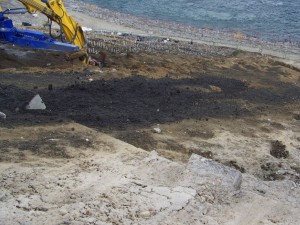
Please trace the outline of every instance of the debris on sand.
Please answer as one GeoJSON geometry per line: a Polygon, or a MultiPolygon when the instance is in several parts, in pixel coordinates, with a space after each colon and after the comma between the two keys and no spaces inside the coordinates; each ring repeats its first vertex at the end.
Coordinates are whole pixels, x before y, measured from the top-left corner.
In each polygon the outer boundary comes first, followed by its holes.
{"type": "Polygon", "coordinates": [[[272,141],[271,143],[271,147],[270,154],[276,158],[287,158],[289,155],[289,151],[286,150],[286,146],[280,141],[276,140],[277,141],[272,141]]]}
{"type": "Polygon", "coordinates": [[[26,107],[26,109],[31,110],[45,110],[46,108],[46,106],[43,101],[39,94],[35,95],[26,107]]]}

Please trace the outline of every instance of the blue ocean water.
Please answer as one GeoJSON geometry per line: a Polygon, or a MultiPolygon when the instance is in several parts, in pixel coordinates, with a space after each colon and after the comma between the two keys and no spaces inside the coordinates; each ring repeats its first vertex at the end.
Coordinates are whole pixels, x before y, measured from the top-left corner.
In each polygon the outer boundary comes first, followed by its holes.
{"type": "Polygon", "coordinates": [[[207,28],[225,31],[239,31],[248,35],[274,41],[292,41],[300,44],[300,0],[129,0],[89,0],[88,2],[92,3],[100,7],[137,16],[160,20],[176,22],[186,25],[203,28],[207,28]]]}

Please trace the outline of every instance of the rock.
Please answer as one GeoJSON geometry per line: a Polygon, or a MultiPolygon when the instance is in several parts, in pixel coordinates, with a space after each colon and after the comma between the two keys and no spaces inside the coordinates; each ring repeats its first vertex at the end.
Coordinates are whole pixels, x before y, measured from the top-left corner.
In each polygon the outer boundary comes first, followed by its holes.
{"type": "Polygon", "coordinates": [[[43,101],[39,94],[35,95],[26,107],[26,109],[31,110],[45,110],[46,108],[46,106],[43,101]]]}
{"type": "Polygon", "coordinates": [[[149,211],[144,211],[140,213],[140,217],[145,218],[150,218],[151,214],[151,212],[149,211]]]}
{"type": "Polygon", "coordinates": [[[63,216],[69,213],[68,212],[65,208],[63,208],[59,210],[59,214],[63,216]]]}
{"type": "Polygon", "coordinates": [[[0,202],[5,202],[7,198],[8,197],[4,194],[5,195],[1,195],[0,198],[0,202]]]}
{"type": "Polygon", "coordinates": [[[217,178],[221,180],[222,182],[222,186],[227,187],[233,191],[237,191],[241,188],[242,180],[242,176],[240,172],[239,171],[229,167],[223,165],[210,159],[207,159],[201,156],[194,154],[192,154],[189,160],[187,167],[188,170],[191,171],[197,175],[203,177],[207,177],[213,179],[213,178],[217,178]]]}
{"type": "Polygon", "coordinates": [[[37,211],[39,211],[46,212],[50,209],[43,207],[38,207],[34,209],[37,211]]]}
{"type": "Polygon", "coordinates": [[[157,128],[153,128],[154,133],[156,133],[160,134],[162,132],[160,128],[156,127],[157,128]]]}
{"type": "Polygon", "coordinates": [[[0,112],[0,118],[5,119],[6,118],[6,114],[5,114],[2,112],[0,112]]]}
{"type": "Polygon", "coordinates": [[[233,186],[235,190],[239,190],[241,187],[242,182],[242,178],[241,174],[237,174],[234,179],[233,184],[233,186]]]}

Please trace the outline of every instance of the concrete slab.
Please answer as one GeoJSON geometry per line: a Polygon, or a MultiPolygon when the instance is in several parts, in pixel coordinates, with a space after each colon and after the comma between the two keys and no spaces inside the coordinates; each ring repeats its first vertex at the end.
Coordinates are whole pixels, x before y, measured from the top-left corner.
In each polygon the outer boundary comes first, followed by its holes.
{"type": "Polygon", "coordinates": [[[35,95],[26,107],[26,109],[31,110],[45,110],[46,108],[46,106],[43,101],[39,94],[35,95]]]}

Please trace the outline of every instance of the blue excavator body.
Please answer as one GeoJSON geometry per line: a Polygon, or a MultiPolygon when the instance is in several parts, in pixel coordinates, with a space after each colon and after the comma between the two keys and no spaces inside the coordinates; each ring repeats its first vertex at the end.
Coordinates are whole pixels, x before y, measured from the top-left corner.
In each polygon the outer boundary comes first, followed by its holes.
{"type": "Polygon", "coordinates": [[[39,31],[17,29],[13,24],[12,20],[6,17],[5,16],[5,11],[0,12],[0,42],[5,43],[10,43],[22,47],[26,47],[30,48],[57,51],[65,51],[67,52],[76,51],[80,50],[78,46],[67,43],[59,42],[39,31]]]}

